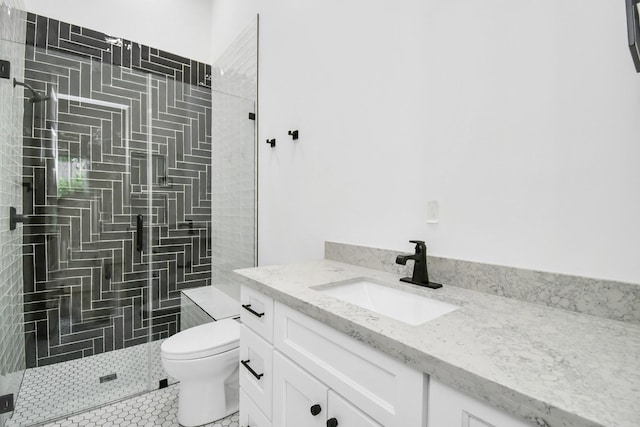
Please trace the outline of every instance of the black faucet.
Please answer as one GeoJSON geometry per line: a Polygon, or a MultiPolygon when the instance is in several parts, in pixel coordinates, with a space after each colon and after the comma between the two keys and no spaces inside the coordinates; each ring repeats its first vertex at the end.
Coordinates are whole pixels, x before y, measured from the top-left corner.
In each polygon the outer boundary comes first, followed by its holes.
{"type": "Polygon", "coordinates": [[[415,255],[398,255],[396,259],[396,264],[405,265],[408,260],[414,260],[414,268],[412,277],[405,277],[400,279],[401,281],[435,289],[442,288],[441,284],[430,282],[428,276],[427,261],[426,257],[427,249],[424,241],[415,240],[411,240],[410,243],[415,243],[415,255]]]}

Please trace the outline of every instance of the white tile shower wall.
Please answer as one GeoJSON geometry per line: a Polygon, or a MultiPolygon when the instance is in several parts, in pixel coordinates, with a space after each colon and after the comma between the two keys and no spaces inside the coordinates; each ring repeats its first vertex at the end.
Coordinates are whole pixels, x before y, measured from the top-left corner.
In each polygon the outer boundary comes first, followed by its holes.
{"type": "Polygon", "coordinates": [[[212,211],[213,221],[213,285],[239,300],[238,278],[233,277],[232,270],[239,268],[255,266],[256,183],[255,126],[256,121],[249,119],[249,112],[255,113],[257,89],[257,17],[235,40],[214,65],[212,72],[213,144],[212,211]]]}
{"type": "MultiPolygon", "coordinates": [[[[10,79],[1,79],[0,84],[0,277],[0,395],[11,394],[17,395],[25,368],[24,332],[23,328],[22,265],[22,233],[20,224],[14,231],[9,230],[9,207],[15,207],[22,213],[22,190],[21,181],[22,149],[22,123],[23,109],[22,90],[14,90],[10,79]]],[[[21,1],[9,0],[0,5],[0,59],[11,61],[11,77],[22,81],[24,74],[24,44],[20,43],[24,41],[24,13],[20,10],[23,6],[21,1]]],[[[0,427],[4,426],[11,413],[0,415],[0,427]]]]}
{"type": "MultiPolygon", "coordinates": [[[[3,0],[0,6],[0,39],[21,43],[24,43],[25,32],[24,27],[25,15],[25,8],[23,0],[3,0]]],[[[0,51],[4,56],[6,53],[4,49],[0,51]]]]}

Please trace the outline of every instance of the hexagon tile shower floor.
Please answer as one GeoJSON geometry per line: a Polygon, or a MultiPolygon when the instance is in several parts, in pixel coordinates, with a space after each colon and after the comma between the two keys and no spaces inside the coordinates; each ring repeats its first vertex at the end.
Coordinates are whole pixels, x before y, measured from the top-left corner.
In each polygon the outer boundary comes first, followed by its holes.
{"type": "MultiPolygon", "coordinates": [[[[178,393],[179,389],[177,385],[168,387],[92,411],[49,424],[42,427],[66,427],[89,426],[147,426],[178,427],[177,415],[178,407],[178,393]]],[[[202,427],[239,427],[239,417],[237,413],[213,423],[207,424],[202,427]]]]}

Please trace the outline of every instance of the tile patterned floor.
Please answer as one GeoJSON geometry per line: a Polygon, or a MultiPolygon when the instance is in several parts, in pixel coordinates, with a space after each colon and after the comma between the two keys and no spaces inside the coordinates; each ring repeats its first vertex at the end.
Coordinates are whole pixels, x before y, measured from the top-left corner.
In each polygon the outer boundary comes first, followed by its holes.
{"type": "MultiPolygon", "coordinates": [[[[171,427],[179,426],[177,419],[179,386],[174,385],[163,389],[148,393],[95,410],[43,426],[46,427],[68,427],[91,426],[141,426],[150,427],[154,426],[171,427]]],[[[239,417],[237,413],[216,422],[204,425],[206,427],[239,427],[239,417]]]]}
{"type": "MultiPolygon", "coordinates": [[[[16,403],[16,409],[11,419],[7,422],[6,427],[31,426],[93,409],[151,390],[157,389],[160,380],[168,377],[161,365],[160,354],[161,341],[155,341],[150,343],[105,353],[85,358],[26,370],[16,403]],[[116,373],[118,379],[100,384],[100,376],[116,373]]],[[[174,384],[175,380],[169,378],[169,383],[174,384]]]]}

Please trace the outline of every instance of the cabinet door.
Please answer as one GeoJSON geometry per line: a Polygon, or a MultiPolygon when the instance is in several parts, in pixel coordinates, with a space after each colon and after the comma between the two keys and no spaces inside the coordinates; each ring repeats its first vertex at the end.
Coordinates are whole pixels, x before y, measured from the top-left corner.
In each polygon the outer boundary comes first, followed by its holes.
{"type": "Polygon", "coordinates": [[[377,427],[383,427],[382,425],[374,421],[362,412],[333,391],[329,389],[328,396],[328,419],[335,418],[338,426],[377,427]]]}
{"type": "Polygon", "coordinates": [[[240,400],[239,423],[240,427],[272,427],[272,425],[268,419],[255,404],[247,394],[240,390],[240,400]]]}
{"type": "Polygon", "coordinates": [[[429,382],[428,405],[428,427],[435,427],[445,426],[450,427],[530,427],[527,423],[490,405],[478,399],[456,390],[432,378],[429,382]]]}
{"type": "Polygon", "coordinates": [[[273,383],[273,425],[280,427],[325,427],[327,418],[327,387],[275,350],[273,357],[274,376],[273,383]]]}
{"type": "Polygon", "coordinates": [[[241,388],[257,405],[264,413],[267,417],[271,417],[272,401],[272,385],[273,381],[272,364],[273,349],[270,345],[251,330],[244,325],[240,325],[240,362],[239,383],[241,388]]]}
{"type": "Polygon", "coordinates": [[[274,319],[274,344],[277,349],[296,363],[371,417],[387,427],[419,427],[424,425],[426,417],[423,411],[424,404],[425,378],[424,374],[373,348],[276,301],[274,319]]]}

